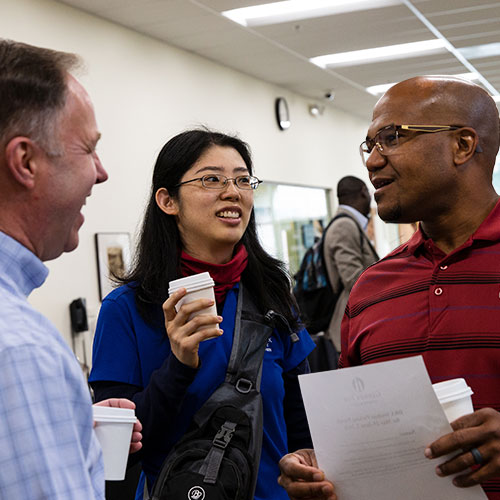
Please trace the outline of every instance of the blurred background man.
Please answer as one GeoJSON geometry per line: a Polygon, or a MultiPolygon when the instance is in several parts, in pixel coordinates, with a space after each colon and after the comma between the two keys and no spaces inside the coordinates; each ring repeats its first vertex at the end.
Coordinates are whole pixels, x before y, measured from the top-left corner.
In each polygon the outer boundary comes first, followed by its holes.
{"type": "Polygon", "coordinates": [[[330,282],[334,290],[342,290],[337,302],[326,334],[332,341],[337,352],[341,352],[340,328],[341,322],[350,292],[354,284],[365,268],[377,261],[379,257],[375,249],[367,236],[365,231],[369,221],[371,198],[368,188],[362,180],[353,176],[346,176],[340,180],[337,186],[337,194],[339,205],[333,221],[327,229],[324,238],[324,258],[330,282]]]}

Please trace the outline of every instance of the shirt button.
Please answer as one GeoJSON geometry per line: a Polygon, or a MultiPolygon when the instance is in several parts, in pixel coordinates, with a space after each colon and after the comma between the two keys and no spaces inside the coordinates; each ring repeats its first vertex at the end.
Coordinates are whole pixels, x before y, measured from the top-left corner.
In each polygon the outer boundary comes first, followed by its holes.
{"type": "Polygon", "coordinates": [[[442,288],[439,288],[439,287],[434,290],[435,295],[437,295],[438,296],[442,294],[443,292],[442,288]]]}
{"type": "Polygon", "coordinates": [[[441,265],[440,268],[441,270],[445,270],[449,267],[446,265],[441,265]]]}

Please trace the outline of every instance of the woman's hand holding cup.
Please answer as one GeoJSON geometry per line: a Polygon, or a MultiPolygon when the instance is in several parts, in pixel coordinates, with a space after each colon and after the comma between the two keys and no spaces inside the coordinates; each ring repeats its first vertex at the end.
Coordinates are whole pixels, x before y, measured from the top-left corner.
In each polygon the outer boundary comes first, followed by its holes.
{"type": "Polygon", "coordinates": [[[219,328],[219,324],[222,320],[221,316],[209,314],[195,314],[214,305],[214,300],[205,298],[197,299],[191,302],[184,302],[176,311],[176,305],[187,294],[186,289],[181,288],[169,297],[163,304],[163,308],[165,320],[165,326],[170,342],[172,352],[179,361],[184,364],[196,369],[199,365],[199,354],[198,356],[199,345],[202,341],[218,337],[224,332],[219,328]]]}

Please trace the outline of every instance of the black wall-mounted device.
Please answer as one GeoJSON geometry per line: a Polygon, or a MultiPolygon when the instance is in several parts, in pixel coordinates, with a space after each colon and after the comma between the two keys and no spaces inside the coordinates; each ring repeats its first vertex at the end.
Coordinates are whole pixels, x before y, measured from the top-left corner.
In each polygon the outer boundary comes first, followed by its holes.
{"type": "Polygon", "coordinates": [[[73,333],[76,333],[88,330],[88,323],[86,307],[86,302],[84,298],[79,298],[72,301],[70,305],[70,311],[71,325],[73,333]]]}

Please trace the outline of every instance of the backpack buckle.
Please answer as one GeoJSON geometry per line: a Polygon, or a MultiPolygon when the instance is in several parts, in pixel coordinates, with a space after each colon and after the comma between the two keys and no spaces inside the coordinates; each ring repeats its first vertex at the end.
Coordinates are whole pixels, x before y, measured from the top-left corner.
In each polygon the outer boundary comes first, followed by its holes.
{"type": "Polygon", "coordinates": [[[218,431],[216,435],[213,440],[213,445],[219,448],[225,449],[231,440],[235,430],[236,424],[232,423],[233,422],[226,421],[221,427],[218,431]]]}
{"type": "Polygon", "coordinates": [[[237,391],[243,394],[247,394],[251,391],[253,387],[253,383],[249,380],[244,378],[239,378],[235,385],[237,391]]]}

